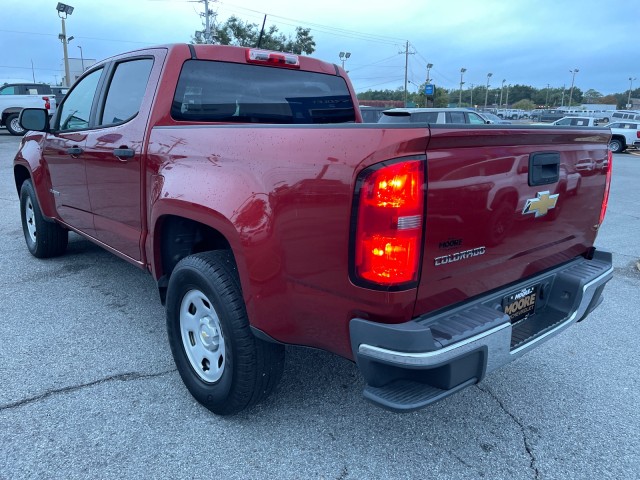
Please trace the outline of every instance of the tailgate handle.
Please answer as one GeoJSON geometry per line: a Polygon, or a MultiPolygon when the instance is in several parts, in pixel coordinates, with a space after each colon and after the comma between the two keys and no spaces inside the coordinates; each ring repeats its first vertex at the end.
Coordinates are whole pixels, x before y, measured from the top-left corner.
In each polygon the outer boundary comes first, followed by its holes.
{"type": "Polygon", "coordinates": [[[535,186],[551,184],[559,182],[560,152],[540,152],[530,154],[529,161],[529,173],[528,182],[529,186],[535,186]]]}

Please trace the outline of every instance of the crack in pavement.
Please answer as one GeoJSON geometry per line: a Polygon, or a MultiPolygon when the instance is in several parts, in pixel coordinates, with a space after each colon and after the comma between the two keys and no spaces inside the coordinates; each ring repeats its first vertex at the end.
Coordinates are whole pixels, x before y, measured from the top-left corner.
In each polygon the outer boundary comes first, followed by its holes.
{"type": "Polygon", "coordinates": [[[145,374],[137,372],[132,372],[114,375],[90,382],[84,384],[68,386],[63,388],[50,390],[38,395],[0,406],[0,411],[8,410],[20,407],[43,400],[56,395],[73,392],[78,390],[113,381],[131,381],[159,377],[175,372],[178,369],[174,369],[152,374],[145,374]]]}
{"type": "Polygon", "coordinates": [[[527,435],[526,428],[522,421],[509,411],[504,404],[498,397],[498,396],[487,387],[482,387],[478,385],[475,385],[479,390],[487,394],[496,401],[501,408],[518,426],[522,432],[524,447],[530,459],[530,469],[534,472],[536,480],[540,479],[540,472],[536,465],[536,458],[533,452],[533,449],[529,443],[529,439],[527,435]]]}

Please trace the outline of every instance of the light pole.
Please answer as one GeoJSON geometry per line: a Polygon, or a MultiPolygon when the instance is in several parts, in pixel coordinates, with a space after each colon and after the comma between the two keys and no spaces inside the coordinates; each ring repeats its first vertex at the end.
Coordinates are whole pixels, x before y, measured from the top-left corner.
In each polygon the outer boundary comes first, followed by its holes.
{"type": "Polygon", "coordinates": [[[568,71],[572,74],[572,82],[570,91],[569,102],[568,104],[570,108],[572,104],[572,95],[574,87],[575,76],[579,71],[577,68],[573,70],[568,71]]]}
{"type": "Polygon", "coordinates": [[[487,106],[488,98],[489,84],[490,78],[492,75],[492,73],[488,73],[487,76],[487,80],[485,98],[484,107],[486,110],[487,106]]]}
{"type": "Polygon", "coordinates": [[[62,32],[59,37],[63,44],[64,61],[65,69],[65,82],[67,87],[71,86],[70,85],[70,73],[69,68],[68,53],[67,49],[68,41],[66,35],[65,20],[67,16],[73,13],[74,7],[62,3],[58,3],[56,8],[58,15],[61,19],[62,28],[62,32]]]}
{"type": "Polygon", "coordinates": [[[76,46],[80,49],[81,59],[82,73],[84,73],[85,69],[84,64],[84,60],[82,47],[80,45],[76,46]]]}
{"type": "Polygon", "coordinates": [[[475,85],[473,84],[471,84],[470,87],[470,105],[473,109],[473,90],[475,85]]]}
{"type": "Polygon", "coordinates": [[[502,82],[500,94],[500,108],[502,108],[502,99],[504,87],[504,85],[506,81],[506,79],[503,79],[502,82]]]}
{"type": "Polygon", "coordinates": [[[463,80],[463,76],[466,71],[466,68],[461,68],[460,73],[461,73],[460,84],[459,100],[458,107],[460,106],[462,97],[462,88],[464,83],[463,80]]]}
{"type": "Polygon", "coordinates": [[[433,66],[433,64],[429,63],[427,65],[427,71],[426,84],[429,84],[431,79],[430,78],[430,71],[433,66]]]}
{"type": "Polygon", "coordinates": [[[632,86],[633,80],[636,80],[636,77],[629,77],[630,84],[628,97],[627,106],[629,108],[631,108],[631,96],[632,86]]]}
{"type": "Polygon", "coordinates": [[[345,62],[350,58],[351,54],[350,52],[340,52],[339,55],[339,57],[342,63],[342,67],[344,70],[345,62]]]}
{"type": "Polygon", "coordinates": [[[509,92],[510,84],[508,86],[507,84],[506,91],[505,108],[508,108],[509,103],[508,100],[509,96],[509,92]]]}

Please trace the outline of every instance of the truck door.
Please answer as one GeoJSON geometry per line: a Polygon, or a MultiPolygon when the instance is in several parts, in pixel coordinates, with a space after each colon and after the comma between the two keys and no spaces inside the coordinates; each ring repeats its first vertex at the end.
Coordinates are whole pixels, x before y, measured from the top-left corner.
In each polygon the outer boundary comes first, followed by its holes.
{"type": "MultiPolygon", "coordinates": [[[[154,56],[148,55],[140,57],[123,59],[110,65],[96,115],[96,127],[87,134],[83,157],[86,162],[87,182],[95,229],[95,238],[135,261],[142,261],[141,241],[143,228],[142,217],[142,165],[143,143],[152,95],[145,95],[154,63],[154,56]]],[[[157,62],[156,69],[159,70],[161,62],[157,62]]]]}
{"type": "Polygon", "coordinates": [[[51,192],[54,197],[58,214],[63,221],[89,235],[93,236],[94,232],[85,166],[83,155],[87,134],[89,130],[91,114],[103,69],[99,68],[80,81],[74,88],[63,104],[53,133],[47,135],[43,148],[43,157],[47,163],[52,185],[51,192]]]}

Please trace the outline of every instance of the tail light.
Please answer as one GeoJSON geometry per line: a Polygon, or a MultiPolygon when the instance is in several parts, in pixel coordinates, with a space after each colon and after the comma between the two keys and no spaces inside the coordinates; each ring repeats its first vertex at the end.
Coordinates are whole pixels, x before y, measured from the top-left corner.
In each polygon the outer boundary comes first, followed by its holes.
{"type": "Polygon", "coordinates": [[[42,98],[45,102],[45,109],[50,110],[51,106],[49,97],[45,96],[42,97],[42,98]]]}
{"type": "Polygon", "coordinates": [[[417,285],[422,247],[423,223],[424,211],[425,165],[424,158],[413,158],[393,163],[385,162],[366,169],[359,175],[355,194],[354,207],[355,217],[352,221],[351,268],[352,281],[357,284],[374,288],[403,287],[410,288],[417,285]]]}
{"type": "Polygon", "coordinates": [[[598,226],[602,224],[607,210],[610,187],[612,172],[612,160],[613,156],[611,151],[608,149],[608,161],[606,174],[606,178],[605,189],[598,226]]]}

